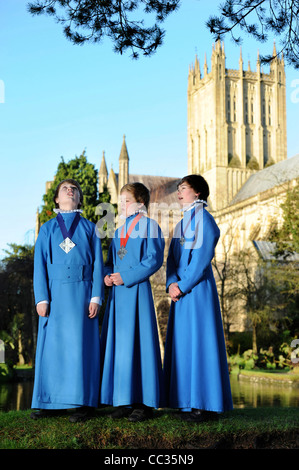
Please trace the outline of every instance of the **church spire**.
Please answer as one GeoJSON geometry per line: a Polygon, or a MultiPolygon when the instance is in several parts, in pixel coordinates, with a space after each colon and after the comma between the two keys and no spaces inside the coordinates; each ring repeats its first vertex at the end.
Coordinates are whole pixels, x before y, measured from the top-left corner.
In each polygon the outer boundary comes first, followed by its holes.
{"type": "Polygon", "coordinates": [[[123,161],[129,161],[129,158],[126,143],[125,135],[123,135],[123,141],[119,158],[119,161],[125,160],[123,161]]]}
{"type": "Polygon", "coordinates": [[[108,173],[105,158],[105,153],[103,150],[103,154],[100,168],[99,172],[98,181],[99,187],[98,185],[99,193],[100,193],[104,192],[104,188],[106,184],[107,186],[108,177],[108,173]]]}
{"type": "Polygon", "coordinates": [[[123,137],[123,141],[119,158],[119,165],[118,186],[118,190],[120,193],[121,188],[126,184],[129,182],[129,157],[126,143],[125,134],[123,137]]]}

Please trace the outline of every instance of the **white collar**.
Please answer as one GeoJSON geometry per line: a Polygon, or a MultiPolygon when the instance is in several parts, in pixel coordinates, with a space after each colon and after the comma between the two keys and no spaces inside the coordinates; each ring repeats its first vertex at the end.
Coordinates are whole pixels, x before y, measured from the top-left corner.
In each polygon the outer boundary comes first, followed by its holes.
{"type": "Polygon", "coordinates": [[[183,212],[186,212],[190,210],[197,204],[201,203],[205,206],[207,206],[207,202],[203,200],[199,199],[196,200],[187,207],[183,209],[183,212]]]}
{"type": "Polygon", "coordinates": [[[63,210],[58,208],[56,209],[57,208],[53,209],[53,210],[56,214],[61,213],[74,213],[76,212],[81,213],[84,211],[80,209],[68,210],[63,210]]]}
{"type": "Polygon", "coordinates": [[[139,213],[143,213],[141,214],[147,215],[147,211],[143,209],[139,209],[141,210],[137,210],[132,214],[128,216],[126,216],[122,214],[118,217],[121,219],[126,219],[133,216],[134,215],[135,215],[139,213]]]}

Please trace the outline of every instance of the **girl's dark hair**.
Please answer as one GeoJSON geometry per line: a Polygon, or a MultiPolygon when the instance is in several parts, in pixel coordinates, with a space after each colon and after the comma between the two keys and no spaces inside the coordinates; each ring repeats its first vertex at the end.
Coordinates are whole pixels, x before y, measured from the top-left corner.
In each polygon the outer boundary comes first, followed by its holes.
{"type": "Polygon", "coordinates": [[[207,202],[207,199],[209,195],[209,188],[208,184],[204,178],[200,175],[195,174],[191,174],[184,177],[178,182],[177,187],[178,187],[184,183],[186,183],[197,193],[199,193],[199,198],[207,202]]]}
{"type": "Polygon", "coordinates": [[[83,202],[83,193],[81,188],[78,182],[72,179],[64,179],[57,185],[53,199],[55,206],[55,208],[59,208],[59,204],[55,201],[58,196],[59,191],[62,184],[67,183],[65,182],[72,184],[77,187],[80,197],[80,201],[77,208],[78,209],[82,206],[83,202]]]}
{"type": "Polygon", "coordinates": [[[120,194],[124,191],[128,191],[128,192],[132,193],[136,201],[140,203],[143,203],[147,210],[149,205],[150,199],[150,193],[147,187],[142,184],[143,183],[136,182],[134,183],[129,183],[123,186],[121,189],[120,194]]]}

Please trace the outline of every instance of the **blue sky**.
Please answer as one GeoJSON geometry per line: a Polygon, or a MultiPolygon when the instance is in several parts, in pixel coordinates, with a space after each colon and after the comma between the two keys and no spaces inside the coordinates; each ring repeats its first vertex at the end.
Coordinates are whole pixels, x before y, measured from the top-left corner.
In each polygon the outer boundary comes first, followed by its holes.
{"type": "MultiPolygon", "coordinates": [[[[27,0],[0,0],[0,155],[1,163],[0,184],[2,211],[0,238],[0,258],[9,243],[33,243],[36,209],[41,206],[46,180],[52,180],[62,155],[66,162],[85,151],[89,162],[99,168],[104,150],[108,167],[118,171],[118,161],[123,137],[125,133],[130,160],[130,173],[175,176],[184,176],[187,171],[187,81],[189,65],[194,62],[197,53],[202,69],[206,52],[209,68],[213,39],[205,24],[210,15],[216,13],[220,2],[216,0],[183,0],[181,8],[165,22],[166,33],[164,44],[154,56],[133,61],[127,53],[121,56],[114,53],[112,43],[107,38],[102,45],[75,46],[65,39],[61,26],[49,17],[32,17],[26,10],[27,0]]],[[[297,138],[299,102],[299,72],[286,65],[287,91],[288,158],[299,153],[299,147],[297,138]]],[[[242,48],[245,69],[250,59],[251,69],[255,70],[257,50],[263,55],[273,51],[273,37],[266,43],[262,44],[245,36],[242,48]]],[[[226,68],[238,68],[240,49],[227,37],[225,41],[226,68]]]]}

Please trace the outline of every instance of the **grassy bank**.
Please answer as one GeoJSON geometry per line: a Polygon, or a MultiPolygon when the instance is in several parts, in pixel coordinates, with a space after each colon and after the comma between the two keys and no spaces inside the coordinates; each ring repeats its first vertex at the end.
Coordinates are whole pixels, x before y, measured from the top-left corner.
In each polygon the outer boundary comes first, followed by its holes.
{"type": "Polygon", "coordinates": [[[273,383],[278,384],[286,385],[290,385],[299,387],[299,374],[292,371],[291,372],[275,371],[269,371],[260,369],[260,370],[255,369],[249,370],[242,369],[238,371],[239,379],[246,379],[254,381],[260,381],[273,383]]]}
{"type": "Polygon", "coordinates": [[[67,416],[56,417],[37,421],[30,419],[30,411],[14,411],[0,413],[0,449],[7,449],[180,449],[191,451],[201,449],[299,449],[299,408],[274,408],[255,408],[237,409],[231,412],[223,414],[217,422],[201,423],[186,423],[177,419],[171,410],[161,410],[155,411],[154,419],[141,423],[131,423],[124,419],[115,421],[107,417],[110,408],[97,409],[96,417],[83,423],[70,423],[67,416]]]}

